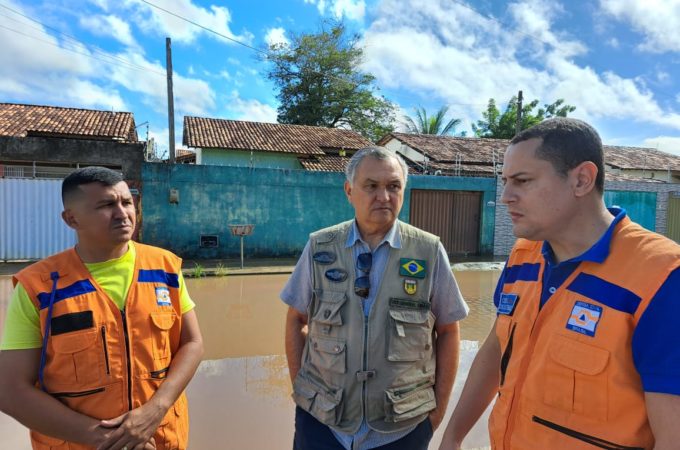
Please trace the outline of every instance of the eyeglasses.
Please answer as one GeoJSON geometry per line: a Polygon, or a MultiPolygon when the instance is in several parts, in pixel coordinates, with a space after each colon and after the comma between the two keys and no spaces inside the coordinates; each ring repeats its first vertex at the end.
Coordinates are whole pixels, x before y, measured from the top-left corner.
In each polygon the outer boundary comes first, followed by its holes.
{"type": "Polygon", "coordinates": [[[365,274],[355,279],[354,288],[355,294],[363,298],[368,298],[370,287],[370,280],[369,276],[372,265],[372,253],[363,253],[358,255],[356,263],[356,268],[365,274]]]}

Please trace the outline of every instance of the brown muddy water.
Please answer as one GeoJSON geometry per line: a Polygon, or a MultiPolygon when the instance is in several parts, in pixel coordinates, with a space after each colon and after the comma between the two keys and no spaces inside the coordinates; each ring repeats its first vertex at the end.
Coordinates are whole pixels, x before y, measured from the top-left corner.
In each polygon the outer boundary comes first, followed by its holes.
{"type": "MultiPolygon", "coordinates": [[[[230,449],[249,450],[267,450],[290,449],[292,445],[294,406],[290,397],[291,391],[284,352],[284,320],[287,307],[277,297],[289,275],[251,275],[187,279],[187,286],[194,301],[204,338],[206,351],[204,360],[187,390],[191,419],[190,450],[230,449]]],[[[499,270],[467,270],[454,272],[471,313],[461,324],[461,363],[445,422],[455,405],[479,342],[487,335],[496,315],[491,298],[499,275],[499,270]]],[[[30,449],[27,431],[19,424],[7,416],[0,413],[0,444],[1,448],[30,449]]],[[[466,449],[487,446],[486,421],[482,418],[463,445],[466,449]]],[[[11,277],[0,277],[0,335],[2,331],[11,289],[11,277]]],[[[436,431],[430,449],[436,449],[443,431],[443,426],[436,431]]]]}

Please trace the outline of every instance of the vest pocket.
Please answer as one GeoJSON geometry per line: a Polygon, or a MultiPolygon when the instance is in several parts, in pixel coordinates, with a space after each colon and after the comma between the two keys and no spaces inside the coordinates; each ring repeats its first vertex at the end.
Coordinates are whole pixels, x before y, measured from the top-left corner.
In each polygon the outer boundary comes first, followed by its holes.
{"type": "Polygon", "coordinates": [[[342,292],[323,290],[317,290],[316,293],[318,297],[319,301],[318,307],[311,320],[322,325],[329,326],[341,326],[343,323],[340,311],[347,299],[346,293],[342,292]]]}
{"type": "Polygon", "coordinates": [[[169,331],[174,324],[177,316],[174,312],[155,312],[150,314],[151,320],[155,327],[152,331],[152,343],[154,359],[154,370],[159,370],[168,366],[171,355],[170,335],[169,331]]]}
{"type": "Polygon", "coordinates": [[[310,346],[309,353],[310,363],[318,368],[321,372],[326,371],[330,371],[338,373],[346,373],[346,343],[343,341],[312,336],[311,335],[309,344],[310,346]]]}
{"type": "Polygon", "coordinates": [[[52,336],[51,343],[55,353],[54,357],[49,366],[49,378],[62,381],[66,385],[81,385],[97,382],[100,378],[100,366],[103,362],[103,350],[97,345],[99,341],[98,329],[94,328],[83,332],[73,332],[52,336]]]}
{"type": "Polygon", "coordinates": [[[32,443],[32,448],[35,450],[66,450],[70,449],[69,444],[65,441],[61,439],[53,438],[49,436],[39,433],[35,431],[31,430],[30,432],[30,436],[32,443]]]}
{"type": "Polygon", "coordinates": [[[427,358],[431,352],[432,344],[432,328],[434,323],[434,319],[429,310],[419,309],[389,309],[389,315],[387,335],[388,339],[387,348],[387,359],[394,362],[409,361],[419,361],[427,358]]]}
{"type": "Polygon", "coordinates": [[[436,405],[434,390],[430,380],[425,381],[408,387],[393,388],[385,391],[385,422],[397,422],[414,418],[435,409],[436,405]]]}
{"type": "Polygon", "coordinates": [[[341,388],[330,390],[319,383],[315,383],[308,379],[300,372],[293,383],[293,398],[296,404],[311,414],[319,421],[327,425],[337,425],[340,421],[342,413],[342,408],[341,403],[343,391],[341,388]]]}
{"type": "Polygon", "coordinates": [[[544,402],[548,405],[603,421],[607,420],[608,398],[608,391],[607,374],[605,370],[609,360],[610,351],[579,342],[559,335],[554,338],[549,350],[550,357],[546,363],[545,372],[545,383],[544,402]]]}

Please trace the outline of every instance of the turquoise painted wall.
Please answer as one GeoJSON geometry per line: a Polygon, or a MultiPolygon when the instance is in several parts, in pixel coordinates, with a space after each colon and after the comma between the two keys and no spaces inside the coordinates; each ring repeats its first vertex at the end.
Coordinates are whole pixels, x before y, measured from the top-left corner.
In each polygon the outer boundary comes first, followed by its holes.
{"type": "Polygon", "coordinates": [[[631,219],[647,229],[655,232],[657,193],[653,192],[631,191],[605,191],[604,196],[605,205],[609,207],[615,205],[624,208],[631,219]]]}
{"type": "MultiPolygon", "coordinates": [[[[232,166],[239,167],[251,167],[251,154],[249,151],[218,149],[207,149],[202,151],[201,164],[206,165],[232,166]]],[[[261,168],[303,169],[296,155],[283,153],[267,152],[253,152],[252,157],[252,167],[261,168]]]]}
{"type": "MultiPolygon", "coordinates": [[[[167,248],[186,258],[223,258],[239,256],[239,238],[231,236],[228,225],[239,223],[255,223],[254,235],[245,238],[246,256],[267,257],[298,256],[302,250],[310,232],[353,217],[353,210],[347,201],[343,189],[344,175],[339,173],[310,172],[299,170],[227,167],[202,165],[174,165],[145,163],[142,168],[142,208],[143,214],[142,241],[167,248]],[[219,247],[214,249],[199,248],[199,238],[202,233],[219,235],[219,247]],[[168,200],[170,188],[178,189],[180,198],[179,204],[170,204],[168,200]]],[[[483,191],[483,210],[480,234],[482,252],[491,253],[493,247],[494,209],[485,205],[495,197],[495,179],[483,179],[425,176],[414,176],[409,178],[404,206],[400,215],[400,220],[409,221],[410,189],[450,189],[483,191]]]]}

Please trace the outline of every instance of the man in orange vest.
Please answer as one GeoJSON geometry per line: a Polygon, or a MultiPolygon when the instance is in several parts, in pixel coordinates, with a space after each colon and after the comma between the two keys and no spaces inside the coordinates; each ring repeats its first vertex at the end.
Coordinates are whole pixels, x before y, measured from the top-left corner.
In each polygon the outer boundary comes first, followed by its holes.
{"type": "Polygon", "coordinates": [[[495,402],[488,425],[493,450],[640,449],[670,450],[680,448],[680,344],[680,301],[680,246],[631,222],[622,208],[606,208],[603,201],[604,171],[602,144],[596,131],[583,121],[559,118],[548,120],[518,134],[505,152],[502,176],[504,188],[501,200],[507,207],[517,239],[500,278],[494,298],[497,309],[496,324],[478,352],[459,401],[445,431],[440,450],[460,449],[463,439],[494,398],[495,402]]]}
{"type": "Polygon", "coordinates": [[[181,273],[181,259],[166,250],[131,242],[136,220],[132,194],[119,173],[102,167],[88,167],[71,173],[62,183],[63,219],[77,234],[78,242],[75,247],[47,258],[20,271],[14,278],[15,288],[8,310],[0,353],[0,409],[29,428],[33,449],[186,449],[188,437],[188,413],[184,390],[201,360],[203,345],[193,303],[187,293],[181,273]]]}

